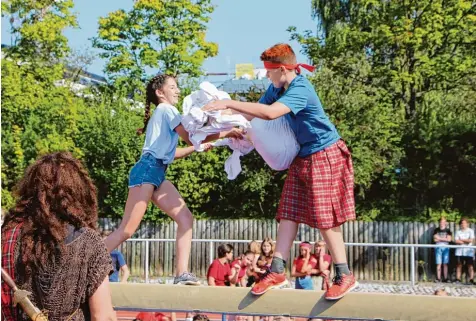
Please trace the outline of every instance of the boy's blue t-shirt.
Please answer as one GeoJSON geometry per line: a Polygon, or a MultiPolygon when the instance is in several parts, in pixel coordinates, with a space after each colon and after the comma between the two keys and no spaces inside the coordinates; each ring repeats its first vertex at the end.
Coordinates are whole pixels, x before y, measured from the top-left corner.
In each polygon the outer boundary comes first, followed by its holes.
{"type": "Polygon", "coordinates": [[[298,75],[290,84],[287,90],[283,88],[276,88],[271,84],[264,95],[260,98],[259,103],[270,105],[275,102],[279,102],[287,106],[292,111],[285,115],[293,131],[300,146],[299,157],[306,157],[328,147],[338,141],[340,137],[335,127],[330,121],[323,109],[322,105],[318,96],[310,82],[303,75],[298,75]]]}
{"type": "Polygon", "coordinates": [[[117,250],[113,250],[110,254],[112,259],[113,272],[109,277],[109,281],[112,282],[119,282],[119,272],[122,266],[126,265],[126,263],[122,254],[117,250]]]}

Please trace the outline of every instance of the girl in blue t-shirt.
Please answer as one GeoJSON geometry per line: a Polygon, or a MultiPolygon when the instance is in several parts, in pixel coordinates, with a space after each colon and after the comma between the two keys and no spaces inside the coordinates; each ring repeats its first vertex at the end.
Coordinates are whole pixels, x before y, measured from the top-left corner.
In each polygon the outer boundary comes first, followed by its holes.
{"type": "MultiPolygon", "coordinates": [[[[180,91],[174,77],[169,75],[161,74],[153,78],[148,84],[146,90],[146,100],[144,122],[144,127],[138,130],[139,135],[145,132],[146,136],[140,159],[131,170],[129,176],[129,191],[123,219],[118,229],[109,235],[105,242],[110,251],[132,236],[138,227],[150,201],[151,201],[177,223],[176,244],[176,276],[173,284],[200,285],[198,279],[187,270],[191,247],[193,217],[185,202],[173,184],[164,177],[168,166],[174,159],[186,157],[195,151],[189,139],[189,135],[181,124],[181,116],[174,105],[178,104],[180,91]],[[177,148],[179,135],[190,147],[177,148]],[[150,112],[151,103],[156,107],[151,117],[150,112]]],[[[225,137],[242,138],[241,133],[237,128],[230,131],[208,136],[205,142],[225,137]]],[[[211,149],[211,144],[205,144],[205,150],[211,149]]]]}

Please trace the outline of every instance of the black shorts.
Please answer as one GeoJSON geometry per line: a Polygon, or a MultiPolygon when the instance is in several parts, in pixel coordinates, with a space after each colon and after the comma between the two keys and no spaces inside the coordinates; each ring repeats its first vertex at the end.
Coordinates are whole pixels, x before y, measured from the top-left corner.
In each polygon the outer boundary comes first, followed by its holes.
{"type": "Polygon", "coordinates": [[[469,256],[456,256],[457,262],[457,264],[468,265],[473,265],[474,261],[474,258],[469,256]]]}

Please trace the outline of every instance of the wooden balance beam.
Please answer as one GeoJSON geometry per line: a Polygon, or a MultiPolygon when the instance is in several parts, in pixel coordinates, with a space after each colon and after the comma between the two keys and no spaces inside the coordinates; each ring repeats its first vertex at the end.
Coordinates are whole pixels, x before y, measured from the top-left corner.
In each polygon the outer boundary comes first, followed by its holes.
{"type": "Polygon", "coordinates": [[[447,321],[451,320],[464,321],[476,321],[476,299],[451,297],[370,293],[350,293],[338,301],[328,301],[323,298],[324,291],[312,291],[288,289],[272,290],[263,295],[258,297],[251,294],[248,288],[193,286],[122,283],[111,283],[113,305],[118,310],[141,311],[164,311],[216,313],[221,313],[243,315],[256,315],[306,317],[329,319],[398,320],[420,321],[447,321]]]}

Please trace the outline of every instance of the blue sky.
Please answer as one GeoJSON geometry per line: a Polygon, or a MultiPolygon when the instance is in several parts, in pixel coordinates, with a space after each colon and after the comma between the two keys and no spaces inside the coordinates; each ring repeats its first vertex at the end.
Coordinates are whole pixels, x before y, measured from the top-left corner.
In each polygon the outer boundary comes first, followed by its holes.
{"type": "MultiPolygon", "coordinates": [[[[219,52],[217,56],[206,60],[202,68],[208,72],[234,72],[235,63],[252,63],[257,67],[262,66],[258,56],[264,49],[278,42],[289,42],[289,33],[285,30],[290,26],[296,26],[299,31],[310,30],[316,31],[316,22],[311,19],[311,0],[306,0],[236,0],[213,0],[212,3],[216,6],[208,26],[207,40],[219,43],[219,52]]],[[[133,0],[76,0],[74,11],[78,13],[79,29],[65,31],[71,47],[77,49],[91,48],[90,38],[96,35],[98,18],[118,9],[122,8],[126,10],[132,8],[133,0]]],[[[103,75],[104,61],[97,58],[87,71],[103,75]]],[[[7,19],[2,19],[2,43],[9,44],[10,38],[7,19]]],[[[306,63],[306,57],[300,53],[300,46],[295,42],[290,43],[298,55],[298,60],[306,63]]]]}

